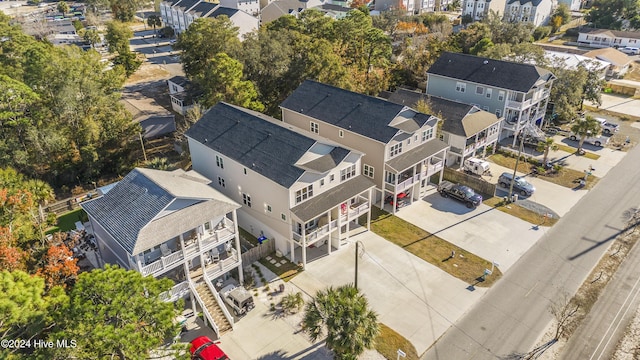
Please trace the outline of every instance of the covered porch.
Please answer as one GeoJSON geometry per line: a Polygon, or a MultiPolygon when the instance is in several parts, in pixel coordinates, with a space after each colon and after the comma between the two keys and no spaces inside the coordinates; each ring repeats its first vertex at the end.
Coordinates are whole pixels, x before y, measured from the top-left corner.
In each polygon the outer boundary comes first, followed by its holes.
{"type": "Polygon", "coordinates": [[[429,182],[429,178],[435,174],[440,174],[440,181],[442,178],[442,173],[448,147],[447,143],[435,139],[398,156],[386,162],[385,167],[384,189],[381,201],[380,208],[383,208],[385,203],[390,205],[394,214],[402,207],[410,204],[415,200],[420,199],[429,182]]]}
{"type": "Polygon", "coordinates": [[[329,256],[332,251],[341,249],[343,241],[348,240],[350,231],[357,223],[358,218],[367,215],[367,230],[369,229],[370,219],[370,208],[372,201],[375,184],[363,175],[359,175],[333,188],[302,203],[291,209],[292,219],[290,245],[290,260],[296,263],[296,249],[300,249],[300,262],[304,268],[308,262],[307,252],[313,249],[314,253],[318,250],[329,256]]]}

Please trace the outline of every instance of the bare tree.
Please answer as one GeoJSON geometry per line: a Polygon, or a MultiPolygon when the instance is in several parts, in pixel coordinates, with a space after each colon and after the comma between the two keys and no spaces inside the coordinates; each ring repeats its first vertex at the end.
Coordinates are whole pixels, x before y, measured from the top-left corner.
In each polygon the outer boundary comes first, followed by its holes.
{"type": "Polygon", "coordinates": [[[565,292],[564,292],[561,298],[550,305],[550,311],[557,321],[554,340],[558,340],[564,336],[569,336],[577,324],[578,317],[577,315],[580,309],[580,305],[576,298],[565,292]]]}

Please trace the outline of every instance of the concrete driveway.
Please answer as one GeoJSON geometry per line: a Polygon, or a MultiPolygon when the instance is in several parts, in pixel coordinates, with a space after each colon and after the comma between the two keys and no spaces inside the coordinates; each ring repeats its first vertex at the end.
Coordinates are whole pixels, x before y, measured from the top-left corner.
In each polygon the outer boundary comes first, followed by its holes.
{"type": "MultiPolygon", "coordinates": [[[[477,288],[473,291],[467,290],[468,284],[447,274],[441,270],[371,232],[366,232],[352,238],[352,241],[359,241],[364,245],[365,253],[359,260],[359,272],[358,287],[366,296],[371,306],[378,314],[379,320],[399,333],[412,342],[420,355],[435,341],[487,291],[483,288],[477,288]]],[[[309,263],[306,271],[292,279],[290,283],[312,296],[319,290],[331,286],[338,286],[354,282],[354,264],[355,244],[351,242],[347,247],[328,256],[309,263]]],[[[404,212],[412,212],[413,205],[404,212]]]]}
{"type": "Polygon", "coordinates": [[[530,247],[534,245],[548,228],[542,227],[535,227],[529,223],[498,210],[483,204],[474,209],[467,209],[465,205],[449,198],[444,198],[440,196],[436,189],[432,189],[421,201],[414,202],[410,207],[398,212],[397,216],[437,236],[485,259],[499,263],[502,273],[506,272],[530,247]]]}
{"type": "MultiPolygon", "coordinates": [[[[565,215],[587,192],[587,190],[575,190],[546,181],[538,177],[532,177],[517,171],[517,176],[524,176],[526,180],[536,187],[536,191],[526,199],[545,206],[552,210],[561,217],[565,215]]],[[[489,177],[485,176],[483,178],[489,182],[496,184],[500,175],[505,171],[512,175],[513,170],[490,162],[491,172],[493,176],[489,177]]],[[[496,196],[505,196],[508,192],[508,188],[504,189],[498,185],[496,196]]]]}

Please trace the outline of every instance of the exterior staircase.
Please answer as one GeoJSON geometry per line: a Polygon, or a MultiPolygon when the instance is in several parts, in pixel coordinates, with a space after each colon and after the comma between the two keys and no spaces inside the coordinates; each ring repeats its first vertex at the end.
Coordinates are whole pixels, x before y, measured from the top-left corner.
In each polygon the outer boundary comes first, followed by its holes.
{"type": "Polygon", "coordinates": [[[209,314],[215,323],[219,330],[218,337],[222,336],[226,333],[232,330],[232,326],[227,319],[224,314],[220,306],[216,300],[215,296],[204,281],[196,285],[196,290],[199,296],[203,303],[201,305],[209,314]]]}

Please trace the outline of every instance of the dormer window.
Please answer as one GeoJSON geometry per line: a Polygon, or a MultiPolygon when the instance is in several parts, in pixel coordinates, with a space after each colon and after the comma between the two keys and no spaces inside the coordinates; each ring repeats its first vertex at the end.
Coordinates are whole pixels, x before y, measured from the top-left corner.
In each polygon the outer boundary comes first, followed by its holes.
{"type": "Polygon", "coordinates": [[[312,133],[319,134],[319,127],[318,123],[311,121],[310,124],[310,130],[312,133]]]}
{"type": "Polygon", "coordinates": [[[432,138],[433,136],[433,128],[430,128],[422,132],[422,142],[426,141],[432,138]]]}
{"type": "Polygon", "coordinates": [[[296,204],[297,204],[313,196],[313,185],[310,185],[300,190],[296,191],[296,204]]]}
{"type": "Polygon", "coordinates": [[[351,166],[341,170],[341,181],[344,181],[350,178],[355,176],[355,173],[356,169],[355,165],[351,165],[351,166]]]}
{"type": "Polygon", "coordinates": [[[390,157],[392,157],[401,153],[402,151],[402,143],[398,143],[396,144],[391,146],[390,149],[390,157]]]}

